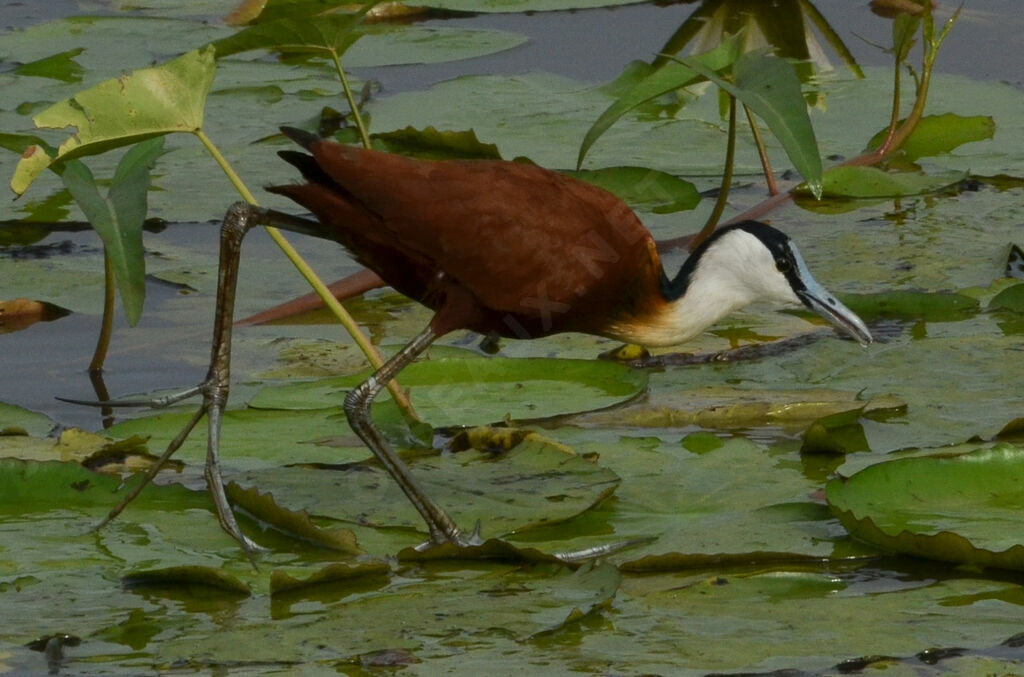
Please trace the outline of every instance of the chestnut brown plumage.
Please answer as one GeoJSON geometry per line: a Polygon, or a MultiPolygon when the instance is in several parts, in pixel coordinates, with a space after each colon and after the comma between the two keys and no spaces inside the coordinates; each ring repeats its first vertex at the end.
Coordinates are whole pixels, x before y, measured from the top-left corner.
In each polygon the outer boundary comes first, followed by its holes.
{"type": "Polygon", "coordinates": [[[607,335],[606,327],[657,313],[664,302],[659,292],[662,269],[653,238],[631,210],[617,197],[595,186],[532,165],[497,161],[426,161],[332,143],[287,130],[313,154],[284,151],[280,156],[299,168],[308,183],[273,187],[267,190],[288,196],[311,211],[323,225],[323,235],[341,243],[361,262],[398,291],[438,312],[432,323],[438,335],[461,328],[512,338],[535,338],[568,331],[607,335]]]}

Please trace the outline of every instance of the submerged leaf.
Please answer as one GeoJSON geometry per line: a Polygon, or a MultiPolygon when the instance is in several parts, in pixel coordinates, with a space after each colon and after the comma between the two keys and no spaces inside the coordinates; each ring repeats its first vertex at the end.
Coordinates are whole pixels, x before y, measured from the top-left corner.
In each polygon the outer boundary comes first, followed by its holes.
{"type": "Polygon", "coordinates": [[[483,560],[519,563],[540,563],[565,564],[559,557],[534,548],[518,546],[502,539],[491,538],[478,545],[461,546],[451,543],[446,543],[421,550],[414,548],[406,548],[397,553],[398,560],[409,561],[483,560]]]}
{"type": "Polygon", "coordinates": [[[652,428],[698,426],[711,429],[745,428],[772,425],[802,428],[820,417],[847,411],[873,411],[899,409],[907,405],[894,396],[879,396],[866,401],[858,399],[857,394],[821,388],[788,391],[777,389],[763,390],[717,386],[707,386],[660,395],[656,402],[640,401],[612,409],[583,414],[573,418],[573,423],[589,427],[608,425],[652,428]]]}
{"type": "Polygon", "coordinates": [[[830,481],[826,488],[826,496],[830,506],[845,528],[854,536],[886,550],[946,561],[1024,570],[1024,534],[1020,529],[1020,516],[1024,506],[1024,449],[1006,444],[955,456],[943,455],[899,459],[873,465],[849,477],[830,481]]]}
{"type": "Polygon", "coordinates": [[[682,553],[678,552],[646,556],[621,564],[620,569],[625,572],[636,573],[647,573],[665,571],[683,571],[693,569],[720,569],[730,567],[777,567],[781,565],[802,565],[822,563],[826,558],[798,553],[774,552],[759,551],[746,553],[720,553],[716,554],[694,553],[682,553]]]}
{"type": "Polygon", "coordinates": [[[817,453],[841,455],[853,452],[870,450],[863,428],[858,421],[864,409],[854,409],[847,411],[823,417],[811,424],[802,436],[801,453],[817,453]]]}

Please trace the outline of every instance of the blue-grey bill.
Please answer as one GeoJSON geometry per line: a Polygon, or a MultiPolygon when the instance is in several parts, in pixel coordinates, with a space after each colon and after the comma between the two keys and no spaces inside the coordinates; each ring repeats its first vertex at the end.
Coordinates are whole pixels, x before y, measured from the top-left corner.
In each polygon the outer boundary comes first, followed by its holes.
{"type": "Polygon", "coordinates": [[[873,338],[868,328],[861,318],[822,287],[812,280],[803,291],[796,292],[806,306],[855,339],[864,347],[872,343],[873,338]]]}

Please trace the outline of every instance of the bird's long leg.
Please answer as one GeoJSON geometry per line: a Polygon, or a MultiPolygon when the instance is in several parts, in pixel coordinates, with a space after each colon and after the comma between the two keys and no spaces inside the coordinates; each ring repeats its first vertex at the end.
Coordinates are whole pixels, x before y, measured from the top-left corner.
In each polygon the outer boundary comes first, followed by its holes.
{"type": "Polygon", "coordinates": [[[393,450],[373,423],[370,412],[370,405],[382,388],[410,363],[438,337],[433,327],[429,326],[376,371],[372,376],[348,393],[344,402],[344,407],[349,424],[370,449],[389,474],[397,483],[427,524],[430,534],[430,541],[419,547],[423,548],[448,542],[463,546],[478,544],[480,540],[476,532],[468,537],[464,535],[452,519],[430,498],[412,475],[407,466],[393,450]]]}
{"type": "Polygon", "coordinates": [[[258,225],[275,226],[295,232],[318,235],[316,224],[300,218],[238,202],[228,210],[221,229],[218,290],[210,365],[206,378],[198,385],[181,392],[147,402],[131,401],[104,403],[113,406],[137,406],[164,407],[199,394],[204,400],[190,420],[170,443],[162,455],[133,490],[120,502],[96,528],[101,528],[120,513],[152,479],[182,444],[204,415],[208,418],[208,444],[204,474],[222,527],[250,553],[263,549],[243,534],[231,509],[225,491],[220,468],[219,444],[222,415],[226,407],[230,382],[230,355],[233,314],[242,240],[251,228],[258,225]]]}
{"type": "MultiPolygon", "coordinates": [[[[262,550],[241,531],[227,498],[220,468],[219,448],[222,415],[227,405],[230,382],[230,359],[232,326],[242,240],[250,229],[269,220],[269,211],[238,202],[229,209],[222,224],[220,243],[218,289],[210,364],[206,378],[199,387],[203,400],[196,417],[206,413],[208,424],[208,441],[204,474],[221,526],[250,553],[262,550]]],[[[188,424],[194,427],[196,418],[188,424]]]]}

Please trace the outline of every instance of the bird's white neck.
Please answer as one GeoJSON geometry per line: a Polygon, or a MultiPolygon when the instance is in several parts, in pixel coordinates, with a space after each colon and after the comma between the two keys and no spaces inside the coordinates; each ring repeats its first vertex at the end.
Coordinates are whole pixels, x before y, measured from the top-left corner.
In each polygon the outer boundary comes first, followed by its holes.
{"type": "Polygon", "coordinates": [[[677,298],[667,300],[655,315],[639,318],[634,322],[616,325],[610,335],[616,339],[647,346],[667,346],[682,343],[696,336],[732,312],[759,300],[769,301],[780,305],[799,305],[800,301],[782,275],[777,273],[771,252],[754,236],[743,230],[733,230],[720,237],[699,255],[698,259],[685,265],[680,274],[686,278],[678,283],[685,286],[677,298]]]}

